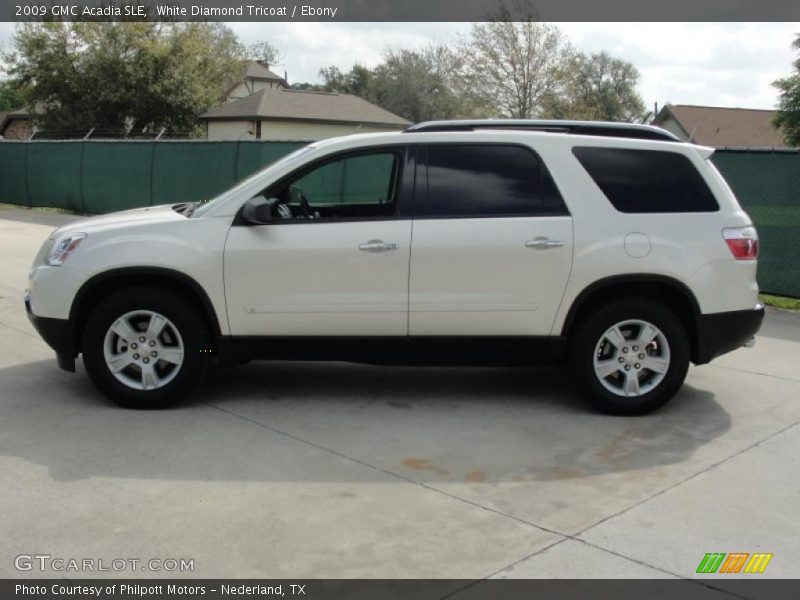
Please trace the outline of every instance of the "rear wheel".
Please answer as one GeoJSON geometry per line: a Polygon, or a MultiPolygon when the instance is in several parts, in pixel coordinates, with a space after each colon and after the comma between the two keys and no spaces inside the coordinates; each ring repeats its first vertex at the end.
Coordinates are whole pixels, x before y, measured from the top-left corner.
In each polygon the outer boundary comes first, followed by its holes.
{"type": "Polygon", "coordinates": [[[120,405],[131,408],[160,408],[176,403],[192,390],[205,374],[209,358],[210,337],[207,324],[201,312],[181,294],[156,288],[136,287],[118,291],[104,299],[93,311],[85,326],[82,341],[84,363],[91,379],[106,396],[120,405]]]}
{"type": "Polygon", "coordinates": [[[662,304],[645,298],[628,298],[607,304],[591,314],[580,326],[570,344],[569,366],[576,378],[579,389],[584,398],[601,411],[617,415],[635,415],[648,413],[667,403],[682,386],[688,369],[690,355],[688,338],[684,327],[675,314],[662,304]]]}

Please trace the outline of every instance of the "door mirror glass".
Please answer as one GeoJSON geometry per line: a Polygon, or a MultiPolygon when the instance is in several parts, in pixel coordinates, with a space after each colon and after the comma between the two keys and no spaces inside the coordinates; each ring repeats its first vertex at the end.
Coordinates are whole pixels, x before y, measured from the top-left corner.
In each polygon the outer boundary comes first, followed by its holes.
{"type": "Polygon", "coordinates": [[[277,202],[277,198],[268,199],[260,195],[248,200],[242,207],[241,215],[242,219],[248,223],[256,225],[270,223],[272,219],[272,205],[277,202]]]}

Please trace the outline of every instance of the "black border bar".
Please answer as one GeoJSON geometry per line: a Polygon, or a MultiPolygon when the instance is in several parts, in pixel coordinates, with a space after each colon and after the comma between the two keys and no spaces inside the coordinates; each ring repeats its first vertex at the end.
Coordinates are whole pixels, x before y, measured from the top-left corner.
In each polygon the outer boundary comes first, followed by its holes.
{"type": "MultiPolygon", "coordinates": [[[[528,9],[524,0],[427,0],[423,2],[410,0],[4,0],[0,5],[0,21],[70,20],[75,21],[106,20],[221,21],[282,22],[297,21],[342,22],[473,22],[489,20],[491,15],[497,15],[500,1],[508,8],[506,20],[522,20],[528,9]]],[[[800,2],[792,0],[527,0],[541,21],[648,22],[739,22],[770,21],[777,22],[800,21],[800,2]]]]}
{"type": "Polygon", "coordinates": [[[321,580],[315,579],[277,580],[109,579],[24,579],[0,580],[0,597],[4,600],[85,600],[89,598],[99,600],[229,600],[263,600],[275,598],[290,598],[294,600],[520,600],[556,599],[561,600],[601,600],[605,599],[628,600],[702,599],[719,600],[742,598],[781,600],[800,597],[800,580],[761,579],[762,575],[750,574],[723,578],[630,580],[618,579],[584,580],[523,579],[457,580],[448,579],[358,580],[321,580]]]}

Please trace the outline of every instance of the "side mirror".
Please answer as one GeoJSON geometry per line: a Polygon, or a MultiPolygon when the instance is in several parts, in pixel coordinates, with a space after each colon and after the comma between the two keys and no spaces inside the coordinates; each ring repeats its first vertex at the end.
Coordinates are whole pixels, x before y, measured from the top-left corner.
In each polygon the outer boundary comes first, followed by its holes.
{"type": "Polygon", "coordinates": [[[246,222],[255,225],[267,224],[271,222],[272,218],[272,205],[274,204],[262,196],[257,196],[247,201],[242,207],[241,214],[242,219],[246,222]]]}

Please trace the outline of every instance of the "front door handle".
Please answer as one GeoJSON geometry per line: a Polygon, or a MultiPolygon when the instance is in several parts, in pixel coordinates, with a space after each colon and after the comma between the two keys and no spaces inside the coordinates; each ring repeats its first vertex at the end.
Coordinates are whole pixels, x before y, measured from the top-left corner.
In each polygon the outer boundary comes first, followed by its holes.
{"type": "Polygon", "coordinates": [[[538,237],[534,239],[526,241],[525,246],[529,248],[542,249],[546,249],[558,247],[562,247],[564,244],[564,242],[560,240],[551,240],[545,237],[538,237]]]}
{"type": "Polygon", "coordinates": [[[359,250],[367,252],[382,252],[396,250],[400,247],[397,243],[385,242],[382,240],[369,240],[369,241],[358,246],[359,250]]]}

